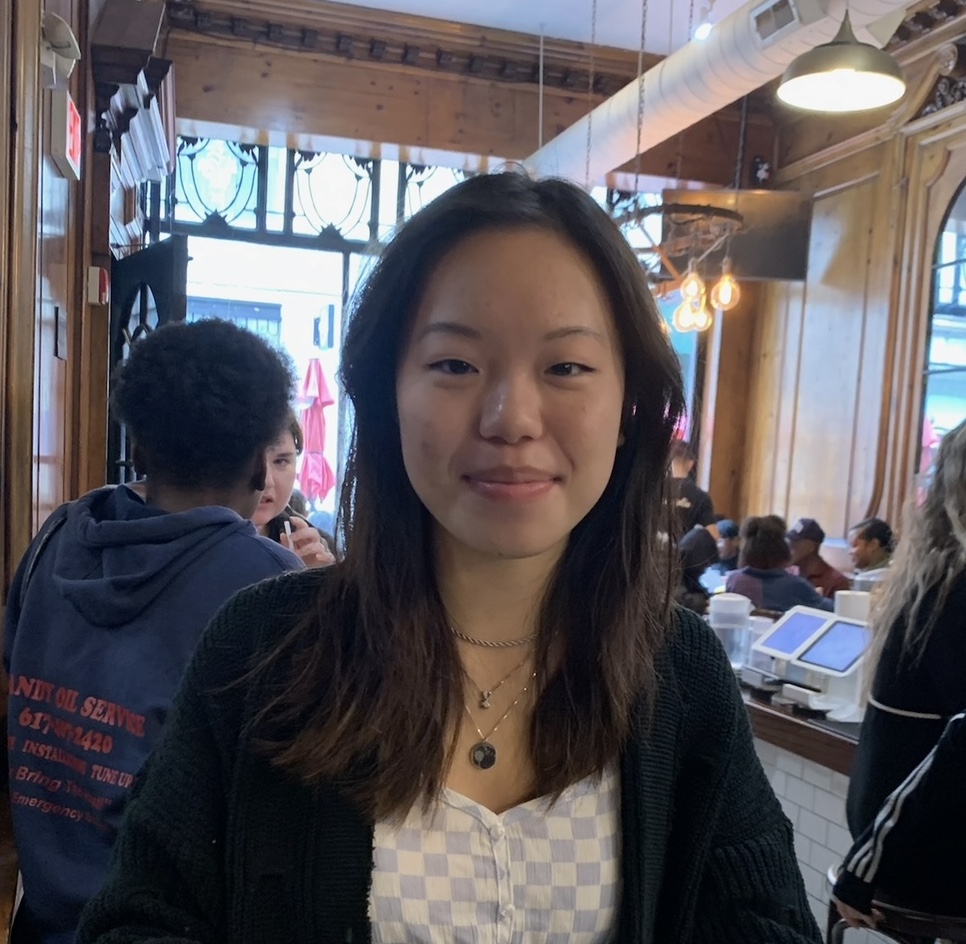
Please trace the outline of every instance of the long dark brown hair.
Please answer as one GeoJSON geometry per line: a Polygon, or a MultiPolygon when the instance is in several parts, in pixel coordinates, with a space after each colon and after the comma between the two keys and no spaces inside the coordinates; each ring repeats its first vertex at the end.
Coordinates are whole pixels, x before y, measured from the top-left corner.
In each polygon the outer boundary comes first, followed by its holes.
{"type": "Polygon", "coordinates": [[[375,819],[402,817],[418,801],[429,804],[441,788],[457,743],[465,681],[460,659],[437,588],[433,553],[434,522],[412,487],[403,465],[395,390],[397,371],[425,285],[442,258],[466,237],[485,230],[541,229],[568,241],[591,262],[608,299],[621,344],[625,379],[622,442],[604,495],[576,528],[547,586],[538,617],[539,639],[535,655],[539,696],[532,717],[530,740],[539,794],[554,794],[614,761],[627,738],[635,704],[649,705],[656,691],[655,659],[669,629],[672,590],[666,545],[659,534],[664,517],[666,472],[673,432],[684,407],[681,371],[637,258],[607,214],[582,189],[561,180],[536,181],[516,172],[473,177],[437,198],[401,228],[369,275],[353,304],[343,350],[341,378],[356,413],[339,510],[346,557],[332,573],[314,609],[268,659],[284,673],[256,724],[262,744],[276,763],[309,782],[338,781],[365,813],[375,819]]]}

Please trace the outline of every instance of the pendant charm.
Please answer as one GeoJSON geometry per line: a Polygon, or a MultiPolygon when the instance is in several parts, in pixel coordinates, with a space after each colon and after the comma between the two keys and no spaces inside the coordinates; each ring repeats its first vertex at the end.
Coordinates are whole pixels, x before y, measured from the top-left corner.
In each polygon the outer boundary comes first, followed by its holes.
{"type": "Polygon", "coordinates": [[[470,755],[470,760],[476,768],[483,770],[487,770],[495,766],[497,754],[496,750],[492,745],[485,741],[480,741],[471,748],[470,755]]]}
{"type": "Polygon", "coordinates": [[[490,699],[493,693],[492,691],[484,691],[480,693],[480,707],[483,709],[487,709],[491,707],[490,699]]]}

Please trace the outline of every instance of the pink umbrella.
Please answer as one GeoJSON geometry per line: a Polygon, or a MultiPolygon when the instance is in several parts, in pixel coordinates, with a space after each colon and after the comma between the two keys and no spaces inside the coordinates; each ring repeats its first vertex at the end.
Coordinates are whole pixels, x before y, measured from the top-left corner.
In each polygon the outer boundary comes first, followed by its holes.
{"type": "Polygon", "coordinates": [[[301,422],[304,438],[304,446],[299,477],[300,490],[310,502],[324,498],[335,485],[336,476],[324,453],[326,434],[325,408],[335,403],[318,358],[312,358],[307,366],[300,393],[301,401],[309,404],[301,411],[301,422]]]}

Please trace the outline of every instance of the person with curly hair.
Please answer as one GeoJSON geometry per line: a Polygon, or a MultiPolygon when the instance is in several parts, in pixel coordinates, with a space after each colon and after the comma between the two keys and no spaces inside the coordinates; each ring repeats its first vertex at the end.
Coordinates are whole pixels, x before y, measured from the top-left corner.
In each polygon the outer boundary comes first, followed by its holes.
{"type": "Polygon", "coordinates": [[[135,344],[116,374],[111,407],[132,438],[135,467],[143,477],[137,490],[124,486],[101,488],[59,508],[46,523],[22,560],[11,586],[6,608],[4,663],[10,682],[8,729],[12,817],[24,893],[14,929],[15,941],[65,944],[73,940],[82,907],[101,885],[132,781],[160,736],[178,683],[207,623],[223,603],[243,587],[303,566],[294,553],[258,535],[251,521],[266,480],[266,451],[286,419],[293,383],[290,367],[263,340],[226,322],[207,321],[165,326],[135,344]]]}

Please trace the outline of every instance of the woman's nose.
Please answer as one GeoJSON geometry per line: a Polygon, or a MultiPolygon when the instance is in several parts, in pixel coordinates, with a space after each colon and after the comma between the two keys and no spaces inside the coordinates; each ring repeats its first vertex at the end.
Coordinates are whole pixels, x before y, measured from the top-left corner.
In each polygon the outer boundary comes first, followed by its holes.
{"type": "Polygon", "coordinates": [[[537,385],[530,376],[519,375],[500,378],[486,388],[481,406],[480,433],[484,438],[499,440],[508,443],[515,443],[525,439],[534,439],[539,437],[542,431],[542,399],[537,385]]]}

